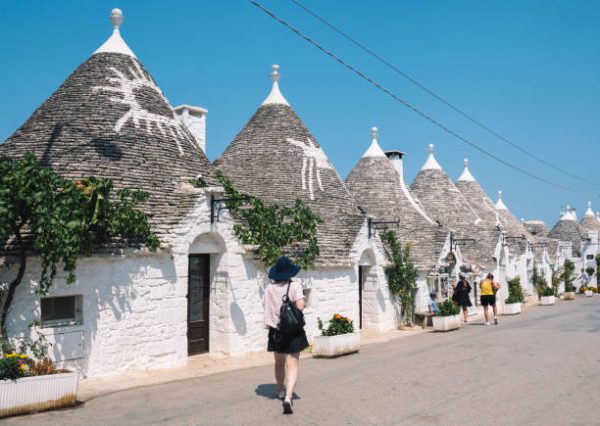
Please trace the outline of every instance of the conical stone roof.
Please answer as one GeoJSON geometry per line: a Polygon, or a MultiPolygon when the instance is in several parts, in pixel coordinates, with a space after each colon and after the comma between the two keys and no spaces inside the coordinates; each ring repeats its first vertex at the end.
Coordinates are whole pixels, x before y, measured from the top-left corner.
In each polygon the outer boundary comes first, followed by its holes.
{"type": "Polygon", "coordinates": [[[560,219],[549,232],[548,237],[556,239],[560,241],[568,242],[572,242],[572,252],[575,257],[581,257],[581,243],[582,239],[585,235],[585,231],[577,222],[575,212],[571,209],[568,206],[566,212],[562,215],[560,219]]]}
{"type": "Polygon", "coordinates": [[[506,241],[512,253],[521,254],[526,250],[527,242],[533,242],[534,240],[529,234],[527,230],[521,222],[515,217],[502,200],[502,191],[498,191],[498,200],[496,204],[503,226],[503,230],[506,237],[511,237],[506,241]],[[522,240],[517,238],[522,237],[522,240]]]}
{"type": "Polygon", "coordinates": [[[600,222],[597,217],[594,213],[591,206],[591,202],[588,202],[588,208],[586,212],[580,222],[581,227],[587,231],[598,232],[600,231],[600,222]]]}
{"type": "Polygon", "coordinates": [[[119,33],[122,15],[116,8],[111,16],[116,30],[107,42],[73,72],[66,80],[0,148],[0,154],[13,158],[20,158],[27,152],[33,152],[41,162],[69,179],[80,179],[92,175],[113,179],[115,188],[139,189],[149,192],[149,201],[145,207],[153,230],[162,238],[191,210],[197,198],[190,190],[189,180],[201,174],[208,184],[216,184],[212,166],[198,146],[189,131],[175,118],[171,106],[151,76],[123,41],[119,33]]]}
{"type": "Polygon", "coordinates": [[[546,225],[543,221],[535,220],[524,221],[523,225],[525,228],[531,235],[544,237],[548,235],[549,231],[546,225]]]}
{"type": "Polygon", "coordinates": [[[498,239],[494,239],[493,230],[485,227],[483,222],[468,202],[441,167],[433,155],[433,145],[429,145],[429,157],[415,178],[411,186],[411,190],[419,200],[429,214],[444,226],[454,231],[455,237],[459,239],[474,239],[460,245],[463,257],[467,262],[485,267],[491,267],[494,263],[494,251],[490,251],[493,244],[494,248],[498,239]]]}
{"type": "Polygon", "coordinates": [[[273,88],[269,95],[221,156],[215,163],[240,191],[260,198],[267,203],[277,203],[281,205],[291,205],[298,197],[319,214],[324,221],[318,228],[317,233],[321,253],[317,260],[318,265],[350,265],[349,253],[361,225],[365,219],[360,213],[350,193],[315,138],[281,94],[278,83],[279,77],[278,67],[274,66],[272,74],[273,88]]]}
{"type": "Polygon", "coordinates": [[[402,178],[392,163],[380,147],[377,140],[377,129],[373,128],[371,145],[350,173],[346,179],[346,185],[360,207],[375,221],[399,221],[399,228],[390,228],[396,231],[401,244],[412,243],[412,257],[418,269],[422,271],[429,271],[435,266],[445,242],[448,232],[431,219],[420,209],[402,178]]]}
{"type": "Polygon", "coordinates": [[[489,255],[494,253],[501,234],[500,229],[504,229],[504,222],[494,204],[471,173],[468,166],[468,160],[464,159],[464,170],[458,179],[455,184],[462,195],[481,220],[478,227],[473,229],[482,232],[473,236],[477,240],[478,248],[482,248],[482,253],[487,253],[488,263],[493,263],[489,259],[489,255]]]}

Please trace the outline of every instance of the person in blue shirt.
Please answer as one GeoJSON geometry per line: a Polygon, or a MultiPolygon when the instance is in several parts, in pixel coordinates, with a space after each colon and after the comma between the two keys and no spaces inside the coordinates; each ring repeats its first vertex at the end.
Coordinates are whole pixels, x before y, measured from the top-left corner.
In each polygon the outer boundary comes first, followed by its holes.
{"type": "Polygon", "coordinates": [[[431,291],[430,295],[429,306],[429,313],[434,316],[439,315],[440,311],[435,300],[436,298],[436,293],[431,291]]]}

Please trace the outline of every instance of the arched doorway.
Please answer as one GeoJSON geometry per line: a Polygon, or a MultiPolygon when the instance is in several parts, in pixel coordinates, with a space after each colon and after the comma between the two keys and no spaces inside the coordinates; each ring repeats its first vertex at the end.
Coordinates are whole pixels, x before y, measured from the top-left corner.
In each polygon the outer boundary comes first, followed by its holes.
{"type": "Polygon", "coordinates": [[[224,241],[220,235],[213,233],[208,233],[198,236],[190,245],[188,259],[187,320],[187,330],[188,356],[204,353],[210,351],[210,331],[211,327],[210,320],[212,284],[214,278],[216,266],[225,248],[224,241]]]}

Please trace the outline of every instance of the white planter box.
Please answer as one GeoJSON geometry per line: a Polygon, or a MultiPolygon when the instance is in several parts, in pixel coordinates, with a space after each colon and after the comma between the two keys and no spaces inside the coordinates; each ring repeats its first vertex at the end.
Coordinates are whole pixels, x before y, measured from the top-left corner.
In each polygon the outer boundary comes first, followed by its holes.
{"type": "Polygon", "coordinates": [[[505,315],[513,315],[520,314],[521,312],[521,307],[522,307],[521,303],[512,303],[508,304],[504,304],[502,314],[505,315]]]}
{"type": "Polygon", "coordinates": [[[593,296],[593,292],[590,290],[586,290],[584,293],[586,297],[591,297],[593,296]]]}
{"type": "Polygon", "coordinates": [[[555,296],[542,296],[541,299],[541,304],[544,305],[553,305],[555,302],[555,296]]]}
{"type": "Polygon", "coordinates": [[[451,316],[435,316],[432,318],[433,322],[433,327],[434,331],[449,331],[461,328],[460,327],[460,315],[455,315],[451,316]]]}
{"type": "Polygon", "coordinates": [[[56,374],[21,378],[15,381],[9,380],[4,380],[0,381],[0,417],[3,417],[39,411],[55,409],[75,405],[79,379],[79,373],[75,372],[56,374]]]}
{"type": "Polygon", "coordinates": [[[313,354],[317,357],[334,357],[351,353],[358,352],[360,345],[360,334],[357,332],[331,336],[315,336],[314,339],[313,354]]]}
{"type": "Polygon", "coordinates": [[[563,295],[563,300],[575,300],[575,292],[565,292],[563,295]]]}

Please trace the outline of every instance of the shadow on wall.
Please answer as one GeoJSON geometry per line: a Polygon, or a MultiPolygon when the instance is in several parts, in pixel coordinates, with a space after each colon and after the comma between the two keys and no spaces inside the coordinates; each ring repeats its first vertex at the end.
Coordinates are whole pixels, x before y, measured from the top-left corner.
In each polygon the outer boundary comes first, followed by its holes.
{"type": "Polygon", "coordinates": [[[383,313],[385,312],[387,307],[386,304],[386,299],[384,294],[381,288],[378,288],[376,297],[381,311],[383,313]]]}
{"type": "Polygon", "coordinates": [[[81,324],[42,328],[35,331],[28,326],[35,320],[40,319],[40,297],[34,290],[40,271],[39,259],[29,259],[27,274],[17,291],[8,322],[9,333],[14,336],[21,336],[29,341],[36,338],[35,333],[40,332],[46,336],[50,342],[54,342],[50,350],[57,362],[68,361],[87,371],[87,360],[93,350],[96,359],[101,358],[101,362],[110,364],[110,354],[120,354],[125,348],[138,355],[143,348],[136,349],[131,345],[136,342],[142,345],[161,339],[156,333],[157,328],[151,325],[159,322],[160,316],[155,313],[157,307],[164,309],[162,298],[173,294],[176,282],[176,274],[173,260],[166,254],[141,255],[130,255],[126,257],[112,256],[80,257],[76,273],[76,284],[66,285],[66,275],[61,271],[55,279],[55,284],[48,295],[52,297],[69,296],[81,296],[81,324]]]}
{"type": "Polygon", "coordinates": [[[237,302],[232,302],[230,305],[230,317],[235,328],[238,334],[244,336],[247,334],[247,325],[245,315],[237,302]]]}

